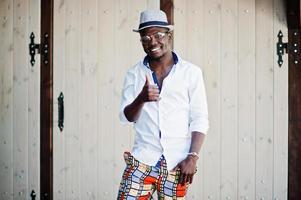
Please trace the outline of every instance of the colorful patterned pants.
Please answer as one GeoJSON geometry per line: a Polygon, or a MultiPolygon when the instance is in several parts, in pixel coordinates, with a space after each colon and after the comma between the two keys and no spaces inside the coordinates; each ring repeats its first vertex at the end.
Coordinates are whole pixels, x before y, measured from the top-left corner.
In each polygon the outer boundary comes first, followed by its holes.
{"type": "Polygon", "coordinates": [[[168,171],[166,165],[165,159],[161,159],[158,167],[149,166],[145,164],[141,163],[132,156],[129,152],[125,152],[124,157],[126,164],[126,168],[124,171],[120,185],[118,196],[117,200],[149,200],[153,199],[152,194],[157,190],[158,198],[160,200],[184,200],[188,188],[188,184],[184,185],[178,184],[180,172],[179,170],[175,171],[168,171]]]}

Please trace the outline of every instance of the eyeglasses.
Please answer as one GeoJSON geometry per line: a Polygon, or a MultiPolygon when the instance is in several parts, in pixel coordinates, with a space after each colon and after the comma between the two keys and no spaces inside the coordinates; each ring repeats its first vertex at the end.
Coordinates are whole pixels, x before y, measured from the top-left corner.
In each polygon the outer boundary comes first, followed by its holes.
{"type": "Polygon", "coordinates": [[[169,31],[166,32],[157,32],[153,34],[149,35],[142,36],[140,40],[142,44],[149,44],[147,43],[151,42],[153,36],[157,41],[162,41],[162,40],[164,37],[169,31]]]}

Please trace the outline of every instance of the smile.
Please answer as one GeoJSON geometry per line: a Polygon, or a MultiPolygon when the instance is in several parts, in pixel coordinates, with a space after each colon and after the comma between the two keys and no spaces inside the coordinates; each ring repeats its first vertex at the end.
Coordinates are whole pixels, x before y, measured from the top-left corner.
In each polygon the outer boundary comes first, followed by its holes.
{"type": "Polygon", "coordinates": [[[151,52],[157,51],[161,48],[158,47],[157,48],[151,49],[151,52]]]}

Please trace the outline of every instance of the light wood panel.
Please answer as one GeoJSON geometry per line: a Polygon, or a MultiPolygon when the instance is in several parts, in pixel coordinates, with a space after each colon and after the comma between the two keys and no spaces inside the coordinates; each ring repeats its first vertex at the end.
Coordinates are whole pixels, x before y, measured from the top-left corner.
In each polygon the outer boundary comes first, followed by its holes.
{"type": "Polygon", "coordinates": [[[109,199],[116,197],[114,193],[114,169],[113,167],[115,151],[114,152],[115,146],[114,142],[116,137],[114,133],[113,120],[112,104],[113,100],[112,94],[113,88],[113,80],[115,57],[112,61],[112,55],[114,55],[114,50],[115,43],[113,35],[115,35],[115,25],[116,1],[103,1],[99,6],[99,19],[98,34],[100,37],[98,41],[98,51],[99,65],[101,69],[97,72],[98,80],[98,89],[97,93],[99,98],[98,103],[98,118],[99,130],[98,128],[99,136],[99,145],[100,143],[99,152],[99,161],[98,161],[100,168],[100,184],[102,187],[99,192],[100,197],[103,197],[109,199]]]}
{"type": "Polygon", "coordinates": [[[0,198],[9,200],[13,199],[13,154],[12,150],[13,146],[13,33],[12,35],[13,27],[13,2],[8,0],[0,2],[0,42],[1,46],[0,51],[0,77],[1,81],[0,90],[0,153],[0,198]]]}
{"type": "Polygon", "coordinates": [[[28,194],[27,188],[28,178],[28,72],[28,44],[26,40],[27,36],[29,35],[27,31],[27,23],[29,10],[28,9],[28,1],[16,0],[18,1],[14,1],[13,7],[14,11],[13,16],[14,21],[13,42],[14,40],[13,47],[14,51],[13,52],[13,90],[12,88],[13,94],[13,176],[14,174],[13,183],[13,187],[14,199],[25,199],[28,194]]]}
{"type": "Polygon", "coordinates": [[[66,165],[66,131],[65,127],[61,133],[58,127],[58,98],[61,91],[65,96],[66,86],[64,79],[66,72],[65,63],[66,65],[66,52],[65,48],[66,40],[65,42],[66,32],[66,5],[64,1],[54,0],[54,7],[53,11],[54,19],[53,29],[54,33],[53,38],[54,49],[53,54],[53,119],[53,156],[53,199],[64,200],[66,195],[65,193],[66,189],[66,172],[69,168],[66,165]]]}
{"type": "Polygon", "coordinates": [[[256,179],[255,187],[256,195],[256,199],[272,199],[273,193],[273,144],[274,140],[273,136],[274,132],[273,115],[273,102],[274,98],[273,89],[273,72],[274,74],[273,65],[274,46],[273,39],[273,6],[273,1],[269,0],[264,1],[256,1],[256,55],[256,95],[256,113],[255,117],[256,129],[256,169],[255,173],[256,179]]]}
{"type": "Polygon", "coordinates": [[[276,59],[275,52],[276,36],[280,28],[286,30],[284,4],[279,0],[253,1],[234,1],[230,0],[222,1],[199,1],[197,6],[194,1],[186,1],[176,0],[175,5],[175,51],[180,52],[181,56],[201,66],[205,77],[209,106],[210,130],[203,148],[204,157],[199,164],[203,171],[202,182],[198,182],[190,188],[189,199],[194,199],[196,194],[199,194],[198,198],[211,199],[270,199],[275,198],[286,199],[287,187],[287,83],[287,70],[281,70],[275,67],[276,59]],[[203,5],[203,16],[192,17],[194,12],[203,5]],[[203,33],[196,34],[204,40],[195,37],[194,30],[201,26],[203,33]],[[203,61],[199,61],[201,56],[203,61]]]}
{"type": "Polygon", "coordinates": [[[65,131],[66,136],[65,151],[65,164],[66,172],[65,195],[67,199],[81,199],[81,188],[85,183],[81,181],[81,168],[83,164],[81,161],[83,136],[85,134],[80,132],[81,125],[82,111],[81,98],[83,94],[80,93],[80,89],[82,84],[81,80],[82,48],[82,23],[81,19],[82,11],[82,4],[81,0],[73,1],[69,0],[65,1],[66,7],[66,15],[65,44],[66,46],[65,51],[66,55],[65,66],[65,77],[63,77],[65,84],[65,131]]]}
{"type": "Polygon", "coordinates": [[[203,198],[208,199],[220,199],[220,191],[221,171],[220,167],[221,163],[221,129],[220,125],[221,121],[221,102],[220,98],[221,94],[221,74],[220,63],[221,65],[220,57],[221,39],[220,35],[221,27],[221,14],[220,1],[216,0],[214,1],[204,1],[204,26],[201,28],[204,33],[204,37],[203,44],[199,44],[204,47],[204,61],[202,68],[204,72],[204,78],[206,85],[209,116],[209,123],[210,129],[202,150],[204,153],[204,166],[199,166],[204,168],[203,177],[201,177],[204,181],[203,185],[204,191],[203,198]]]}
{"type": "Polygon", "coordinates": [[[255,31],[255,2],[245,0],[243,1],[239,1],[238,8],[238,75],[238,150],[238,189],[238,199],[255,199],[255,79],[256,75],[255,72],[255,31]]]}
{"type": "Polygon", "coordinates": [[[55,1],[54,36],[54,95],[56,99],[62,90],[65,96],[65,127],[62,133],[57,129],[57,101],[55,101],[54,108],[54,196],[58,199],[115,199],[125,164],[122,157],[124,150],[130,150],[133,140],[133,132],[131,126],[120,126],[118,115],[121,89],[125,72],[143,57],[144,53],[140,43],[138,34],[132,32],[132,29],[138,27],[139,13],[148,7],[154,9],[159,7],[159,1],[118,1],[100,0],[82,1],[78,0],[75,4],[73,1],[55,1]]]}
{"type": "MultiPolygon", "coordinates": [[[[288,65],[288,55],[283,56],[284,63],[280,69],[277,62],[278,57],[274,54],[273,64],[274,74],[274,108],[274,116],[273,123],[274,127],[273,160],[273,167],[274,165],[273,174],[274,179],[273,182],[273,199],[287,199],[288,195],[287,185],[288,177],[288,135],[287,137],[288,129],[288,65]]],[[[283,40],[287,43],[288,39],[287,22],[286,17],[285,2],[278,0],[274,0],[274,13],[273,11],[274,20],[278,23],[274,23],[273,32],[273,42],[275,45],[278,41],[278,37],[277,37],[279,30],[282,30],[284,36],[283,40]]],[[[273,48],[273,52],[276,52],[276,47],[274,44],[273,48]]]]}
{"type": "Polygon", "coordinates": [[[39,144],[39,133],[40,129],[39,124],[40,117],[39,98],[40,91],[39,82],[39,55],[36,56],[36,64],[33,68],[29,63],[29,53],[28,48],[30,31],[36,34],[35,43],[39,42],[40,21],[39,0],[31,0],[25,1],[16,0],[12,1],[0,1],[0,13],[1,23],[0,32],[1,36],[0,63],[1,84],[0,113],[1,118],[0,123],[1,130],[0,143],[1,141],[0,150],[1,154],[0,159],[0,199],[25,199],[29,197],[31,191],[39,192],[39,167],[40,163],[39,144]]]}
{"type": "Polygon", "coordinates": [[[85,184],[81,186],[81,199],[97,199],[98,182],[96,174],[97,174],[99,166],[97,164],[97,139],[98,135],[97,128],[97,107],[98,103],[97,90],[97,75],[96,71],[99,70],[97,60],[97,43],[98,39],[97,35],[98,25],[98,17],[97,19],[98,11],[98,2],[95,0],[89,0],[82,4],[82,33],[81,40],[82,38],[81,67],[81,79],[80,94],[81,106],[80,124],[81,144],[82,148],[81,155],[81,182],[85,181],[90,184],[85,184]]]}
{"type": "Polygon", "coordinates": [[[220,126],[222,131],[221,138],[221,199],[237,199],[238,159],[238,119],[237,113],[238,113],[238,65],[237,61],[238,55],[237,49],[238,41],[238,8],[237,1],[229,0],[223,0],[221,6],[221,31],[220,35],[221,39],[220,57],[221,63],[220,67],[221,79],[220,85],[221,93],[220,99],[221,105],[221,109],[220,114],[221,122],[220,126]]]}
{"type": "MultiPolygon", "coordinates": [[[[28,51],[26,51],[26,62],[29,73],[28,74],[29,78],[28,79],[28,152],[29,156],[28,167],[28,189],[29,195],[33,189],[36,194],[36,198],[39,199],[40,197],[40,66],[39,68],[40,60],[40,56],[38,55],[35,56],[35,66],[32,67],[29,63],[28,51]]],[[[23,39],[25,39],[26,45],[29,41],[28,35],[32,32],[34,32],[36,37],[35,40],[36,43],[40,43],[40,17],[41,13],[40,9],[41,5],[40,6],[41,0],[29,0],[29,4],[28,7],[29,11],[28,26],[28,31],[27,36],[23,39]]]]}

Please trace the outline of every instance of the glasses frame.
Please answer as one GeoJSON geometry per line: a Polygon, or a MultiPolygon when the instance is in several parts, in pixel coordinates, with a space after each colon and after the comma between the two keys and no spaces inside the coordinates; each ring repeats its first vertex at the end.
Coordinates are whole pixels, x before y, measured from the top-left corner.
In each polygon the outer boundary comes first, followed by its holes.
{"type": "Polygon", "coordinates": [[[159,31],[157,32],[156,32],[150,35],[146,35],[141,37],[140,40],[141,43],[145,45],[145,44],[149,44],[152,40],[153,38],[157,40],[155,41],[162,41],[165,36],[169,33],[171,32],[169,31],[163,32],[159,31]],[[158,34],[162,34],[162,37],[160,37],[156,38],[157,33],[158,34]],[[143,41],[144,36],[145,37],[150,39],[147,41],[143,41]]]}

